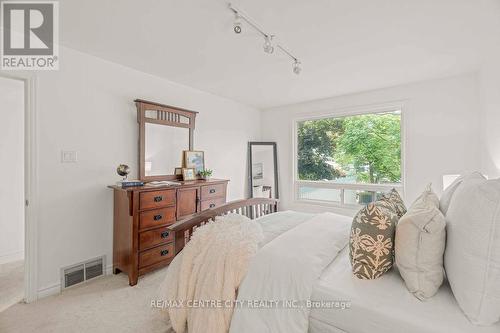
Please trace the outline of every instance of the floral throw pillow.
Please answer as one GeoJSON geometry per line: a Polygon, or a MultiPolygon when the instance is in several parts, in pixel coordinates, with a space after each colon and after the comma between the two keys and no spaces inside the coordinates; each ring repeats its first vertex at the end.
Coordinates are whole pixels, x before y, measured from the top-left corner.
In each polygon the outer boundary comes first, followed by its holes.
{"type": "MultiPolygon", "coordinates": [[[[376,279],[392,268],[394,260],[394,242],[396,226],[400,217],[393,201],[389,199],[391,194],[390,192],[388,197],[384,197],[379,201],[369,204],[360,210],[354,218],[352,225],[350,239],[350,259],[354,275],[360,279],[376,279]]],[[[400,211],[407,211],[403,203],[400,211]]]]}
{"type": "Polygon", "coordinates": [[[384,195],[380,200],[387,201],[392,205],[393,209],[397,214],[400,219],[407,211],[407,209],[404,203],[404,202],[399,194],[396,189],[392,189],[391,191],[385,194],[384,195]]]}

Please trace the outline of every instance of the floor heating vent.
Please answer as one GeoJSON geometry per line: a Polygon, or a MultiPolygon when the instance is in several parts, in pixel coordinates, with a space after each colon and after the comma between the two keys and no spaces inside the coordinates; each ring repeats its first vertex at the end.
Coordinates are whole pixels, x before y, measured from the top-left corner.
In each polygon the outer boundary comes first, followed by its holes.
{"type": "Polygon", "coordinates": [[[104,275],[105,260],[105,256],[98,258],[94,259],[81,263],[67,267],[62,269],[62,285],[64,289],[96,277],[104,275]]]}

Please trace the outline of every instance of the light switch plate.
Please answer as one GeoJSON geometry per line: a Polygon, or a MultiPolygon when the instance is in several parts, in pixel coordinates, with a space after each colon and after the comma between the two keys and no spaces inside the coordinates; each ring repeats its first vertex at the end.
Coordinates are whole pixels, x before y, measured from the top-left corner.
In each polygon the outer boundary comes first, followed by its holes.
{"type": "Polygon", "coordinates": [[[77,152],[75,151],[62,151],[61,154],[61,162],[64,163],[76,163],[77,161],[77,152]]]}

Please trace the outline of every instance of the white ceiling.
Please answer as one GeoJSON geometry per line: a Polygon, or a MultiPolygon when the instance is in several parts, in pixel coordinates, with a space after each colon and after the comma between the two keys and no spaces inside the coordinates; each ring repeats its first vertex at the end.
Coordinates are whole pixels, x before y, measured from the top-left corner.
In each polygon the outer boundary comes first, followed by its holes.
{"type": "Polygon", "coordinates": [[[291,59],[279,54],[267,55],[262,50],[263,39],[245,27],[241,36],[232,32],[233,16],[224,0],[60,0],[61,43],[72,48],[189,86],[260,108],[265,108],[450,75],[477,69],[491,33],[489,23],[500,17],[499,0],[242,0],[233,2],[269,31],[278,35],[281,41],[301,59],[304,69],[299,76],[293,75],[291,59]]]}

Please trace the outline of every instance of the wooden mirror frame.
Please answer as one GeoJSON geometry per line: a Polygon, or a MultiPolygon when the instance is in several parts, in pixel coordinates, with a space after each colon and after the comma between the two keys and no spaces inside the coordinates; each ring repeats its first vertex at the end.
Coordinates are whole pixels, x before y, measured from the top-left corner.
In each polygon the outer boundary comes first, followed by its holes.
{"type": "Polygon", "coordinates": [[[276,142],[248,142],[248,174],[249,194],[249,198],[253,198],[253,172],[252,149],[253,146],[271,146],[273,150],[274,174],[275,198],[271,199],[279,199],[279,182],[278,175],[279,177],[278,167],[277,144],[276,142]]]}
{"type": "Polygon", "coordinates": [[[158,124],[160,125],[187,128],[189,129],[189,150],[193,150],[194,142],[195,119],[198,112],[183,109],[153,102],[140,99],[137,99],[133,101],[136,103],[139,127],[139,179],[146,182],[151,181],[174,180],[181,180],[182,176],[172,174],[171,175],[145,176],[145,131],[146,123],[158,124]],[[145,111],[156,111],[155,117],[153,118],[147,116],[145,111]],[[181,122],[181,117],[188,119],[188,122],[181,122]]]}

